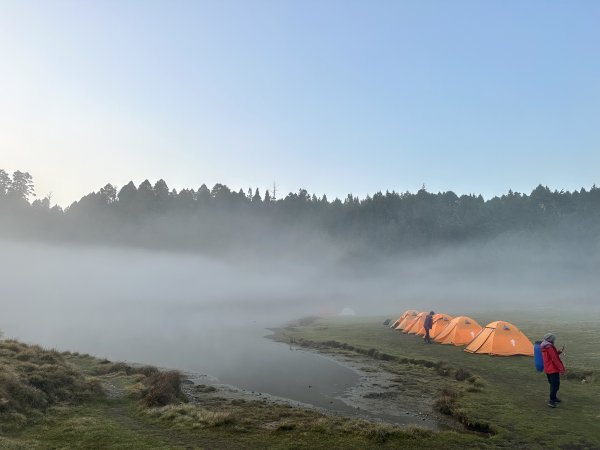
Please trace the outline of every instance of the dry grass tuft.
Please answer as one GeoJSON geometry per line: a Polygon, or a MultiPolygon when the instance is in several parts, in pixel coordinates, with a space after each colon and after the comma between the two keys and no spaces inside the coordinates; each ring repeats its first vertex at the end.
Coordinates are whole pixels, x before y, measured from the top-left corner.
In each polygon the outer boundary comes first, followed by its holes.
{"type": "Polygon", "coordinates": [[[159,373],[160,371],[156,367],[150,366],[135,367],[123,362],[110,363],[110,361],[106,363],[103,360],[101,367],[96,368],[95,373],[97,375],[104,375],[120,373],[127,375],[133,375],[140,374],[146,377],[150,377],[159,373]]]}
{"type": "Polygon", "coordinates": [[[179,404],[177,405],[171,405],[145,410],[145,413],[150,416],[161,420],[170,422],[174,425],[183,426],[191,426],[196,428],[200,427],[205,428],[218,427],[236,423],[233,416],[230,412],[212,411],[192,405],[186,404],[179,404]]]}
{"type": "Polygon", "coordinates": [[[460,369],[457,369],[454,375],[455,379],[458,381],[463,381],[470,378],[472,376],[470,372],[467,370],[462,368],[458,368],[460,369]]]}
{"type": "Polygon", "coordinates": [[[458,395],[455,391],[448,389],[442,389],[440,396],[436,401],[434,405],[437,410],[446,415],[453,415],[455,411],[455,405],[458,395]]]}
{"type": "Polygon", "coordinates": [[[168,405],[177,401],[183,397],[181,390],[181,374],[176,371],[169,371],[167,372],[160,372],[146,378],[143,382],[146,387],[142,395],[142,402],[145,406],[152,407],[168,405]]]}
{"type": "Polygon", "coordinates": [[[87,399],[99,396],[102,392],[100,385],[96,382],[88,379],[79,372],[71,368],[64,359],[63,355],[53,350],[46,350],[38,346],[31,346],[12,340],[0,341],[0,428],[19,427],[26,423],[26,417],[30,417],[37,411],[43,411],[49,406],[60,403],[75,404],[87,399]]]}

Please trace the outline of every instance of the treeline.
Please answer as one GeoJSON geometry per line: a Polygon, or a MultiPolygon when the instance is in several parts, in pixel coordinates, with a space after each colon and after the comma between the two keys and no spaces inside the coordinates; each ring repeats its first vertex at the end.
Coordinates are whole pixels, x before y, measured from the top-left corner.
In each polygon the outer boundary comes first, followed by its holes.
{"type": "Polygon", "coordinates": [[[197,189],[170,190],[165,181],[159,180],[153,185],[147,180],[136,186],[131,182],[119,189],[109,184],[87,195],[63,210],[57,206],[52,207],[48,197],[31,201],[34,191],[33,181],[27,172],[16,172],[10,176],[0,169],[0,212],[3,216],[0,233],[9,237],[128,244],[139,246],[173,248],[197,251],[216,251],[238,247],[266,248],[270,245],[290,245],[322,239],[364,249],[389,252],[476,240],[488,240],[504,234],[555,237],[582,240],[596,246],[600,238],[600,189],[595,186],[577,191],[556,191],[540,185],[529,194],[513,192],[485,201],[481,195],[457,195],[452,192],[430,193],[424,187],[415,193],[380,192],[362,199],[349,195],[343,199],[328,200],[326,196],[318,197],[303,189],[276,200],[269,191],[262,193],[257,189],[235,191],[220,183],[210,188],[203,184],[197,189]]]}

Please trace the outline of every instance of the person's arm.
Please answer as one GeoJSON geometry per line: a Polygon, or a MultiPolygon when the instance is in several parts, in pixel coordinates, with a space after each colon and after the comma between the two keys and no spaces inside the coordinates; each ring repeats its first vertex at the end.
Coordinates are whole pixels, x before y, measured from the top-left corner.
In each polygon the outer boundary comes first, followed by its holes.
{"type": "Polygon", "coordinates": [[[559,371],[561,375],[565,373],[565,368],[559,356],[562,350],[558,351],[555,347],[553,354],[552,359],[553,357],[554,362],[559,369],[559,371]]]}

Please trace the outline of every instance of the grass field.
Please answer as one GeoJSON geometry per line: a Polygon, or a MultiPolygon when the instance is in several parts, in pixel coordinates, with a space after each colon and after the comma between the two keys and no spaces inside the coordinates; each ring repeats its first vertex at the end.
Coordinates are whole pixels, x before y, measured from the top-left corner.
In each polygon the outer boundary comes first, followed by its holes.
{"type": "Polygon", "coordinates": [[[291,341],[330,352],[372,354],[374,363],[400,374],[411,373],[406,380],[407,395],[419,389],[437,389],[439,393],[438,409],[453,415],[472,428],[489,431],[491,435],[483,445],[480,441],[470,443],[474,447],[486,445],[501,447],[525,448],[600,449],[600,378],[600,328],[597,322],[585,317],[568,317],[560,313],[513,313],[501,312],[473,316],[483,325],[494,320],[506,320],[515,324],[534,341],[550,330],[558,336],[557,345],[567,344],[564,360],[569,371],[563,380],[559,394],[563,401],[558,409],[547,407],[548,385],[544,375],[535,371],[532,357],[494,357],[465,353],[462,348],[437,344],[425,345],[420,337],[403,334],[382,325],[383,318],[340,318],[322,319],[287,328],[280,333],[279,339],[291,341]]]}

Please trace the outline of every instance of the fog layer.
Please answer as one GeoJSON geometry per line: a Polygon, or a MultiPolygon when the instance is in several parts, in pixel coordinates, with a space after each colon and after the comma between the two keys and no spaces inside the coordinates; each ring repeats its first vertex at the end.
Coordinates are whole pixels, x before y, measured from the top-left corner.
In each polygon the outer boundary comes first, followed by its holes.
{"type": "Polygon", "coordinates": [[[223,357],[224,337],[251,323],[272,327],[302,316],[337,312],[346,307],[362,315],[398,314],[407,308],[444,310],[453,313],[475,310],[570,305],[594,305],[600,283],[595,271],[599,261],[595,253],[583,254],[572,248],[542,248],[514,242],[455,248],[420,256],[409,254],[392,259],[369,260],[367,264],[346,264],[323,253],[294,262],[265,258],[213,259],[197,255],[88,247],[57,247],[3,242],[0,269],[1,307],[0,329],[11,335],[52,346],[109,355],[113,358],[152,358],[167,342],[200,346],[202,355],[223,357]],[[217,330],[223,337],[216,339],[217,330]]]}

